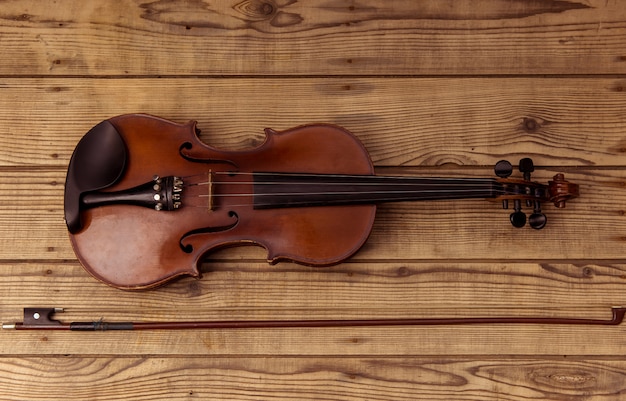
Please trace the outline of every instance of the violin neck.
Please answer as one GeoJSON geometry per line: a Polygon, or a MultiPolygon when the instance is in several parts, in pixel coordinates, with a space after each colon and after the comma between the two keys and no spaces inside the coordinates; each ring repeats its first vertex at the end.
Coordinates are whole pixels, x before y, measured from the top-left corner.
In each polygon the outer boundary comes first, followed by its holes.
{"type": "Polygon", "coordinates": [[[495,198],[502,190],[502,185],[494,179],[456,178],[430,178],[348,175],[321,174],[254,173],[254,208],[261,209],[312,206],[350,205],[359,204],[374,204],[386,202],[480,198],[495,198]]]}

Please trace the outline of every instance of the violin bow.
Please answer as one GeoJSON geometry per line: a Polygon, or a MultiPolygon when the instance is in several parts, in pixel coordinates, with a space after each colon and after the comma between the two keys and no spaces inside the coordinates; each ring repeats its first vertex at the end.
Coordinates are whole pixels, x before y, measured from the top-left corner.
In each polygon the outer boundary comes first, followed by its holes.
{"type": "Polygon", "coordinates": [[[53,318],[53,314],[63,312],[64,308],[24,308],[24,315],[23,322],[2,325],[2,329],[29,330],[60,330],[83,331],[134,330],[170,330],[193,329],[239,329],[262,328],[306,328],[380,326],[418,326],[451,325],[502,324],[534,324],[567,325],[594,325],[615,326],[621,324],[626,314],[626,307],[611,307],[612,315],[611,319],[598,319],[551,317],[478,317],[456,318],[413,318],[346,320],[261,320],[231,321],[131,322],[107,322],[103,320],[88,322],[78,322],[64,323],[53,318]]]}

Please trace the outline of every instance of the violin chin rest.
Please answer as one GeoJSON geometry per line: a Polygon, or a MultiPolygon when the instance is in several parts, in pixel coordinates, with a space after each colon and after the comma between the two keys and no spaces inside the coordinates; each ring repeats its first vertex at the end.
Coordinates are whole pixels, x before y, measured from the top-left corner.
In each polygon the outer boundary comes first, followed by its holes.
{"type": "Polygon", "coordinates": [[[76,233],[82,229],[82,223],[80,215],[81,207],[81,198],[85,193],[109,187],[116,183],[122,175],[125,169],[128,156],[126,146],[121,136],[113,124],[106,120],[93,127],[79,142],[72,155],[69,165],[65,183],[64,210],[67,227],[71,233],[76,233]]]}

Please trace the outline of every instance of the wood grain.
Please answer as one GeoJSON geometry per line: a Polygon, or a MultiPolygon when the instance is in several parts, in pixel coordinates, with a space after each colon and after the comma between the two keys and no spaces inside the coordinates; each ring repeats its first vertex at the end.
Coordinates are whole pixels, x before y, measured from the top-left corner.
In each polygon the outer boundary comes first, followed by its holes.
{"type": "Polygon", "coordinates": [[[274,267],[252,262],[216,262],[201,280],[186,279],[158,289],[141,293],[120,291],[103,285],[89,277],[76,263],[5,263],[0,274],[2,293],[7,295],[1,310],[7,315],[5,323],[22,319],[21,305],[37,305],[68,308],[59,318],[78,320],[106,316],[108,320],[156,320],[170,316],[177,320],[282,319],[314,318],[327,319],[342,317],[354,319],[391,317],[454,316],[473,314],[496,316],[505,314],[554,316],[560,314],[599,318],[608,314],[610,306],[626,304],[626,296],[623,292],[626,267],[624,263],[594,263],[581,264],[490,262],[355,263],[321,269],[289,265],[274,267]]]}
{"type": "MultiPolygon", "coordinates": [[[[64,307],[63,321],[126,321],[404,318],[408,317],[551,316],[608,319],[611,305],[626,305],[626,164],[626,9],[620,1],[592,0],[325,1],[257,0],[107,0],[99,2],[4,0],[0,6],[0,318],[1,322],[21,321],[23,306],[64,307]],[[559,171],[581,186],[581,196],[562,210],[543,204],[549,223],[543,231],[513,229],[500,205],[481,201],[421,202],[380,206],[372,233],[365,247],[345,264],[319,269],[287,263],[269,266],[261,248],[243,247],[215,252],[203,266],[203,279],[184,279],[150,292],[123,292],[98,283],[80,267],[70,247],[63,219],[63,188],[68,161],[79,138],[99,121],[118,114],[146,112],[180,122],[198,120],[205,143],[236,150],[260,144],[264,127],[282,130],[306,123],[327,122],[347,127],[365,144],[380,175],[491,177],[497,160],[532,157],[537,167],[534,178],[544,183],[559,171]]],[[[78,333],[0,331],[0,400],[210,399],[215,400],[554,400],[617,401],[625,398],[625,326],[478,325],[465,326],[78,333]]]]}
{"type": "Polygon", "coordinates": [[[619,1],[590,0],[584,1],[543,0],[530,2],[497,0],[441,2],[389,1],[317,1],[304,3],[285,0],[233,0],[217,2],[163,0],[159,1],[111,0],[80,6],[70,0],[50,1],[5,1],[0,15],[3,53],[0,75],[142,75],[330,75],[503,74],[613,74],[626,72],[626,36],[625,11],[619,1]]]}
{"type": "Polygon", "coordinates": [[[377,327],[311,329],[241,329],[170,331],[144,331],[95,333],[59,332],[32,332],[12,331],[2,335],[3,343],[2,354],[15,356],[39,355],[85,355],[94,356],[103,355],[122,356],[126,355],[197,356],[230,356],[234,357],[253,356],[362,356],[442,356],[446,355],[465,356],[495,355],[520,356],[554,355],[597,356],[616,356],[616,350],[626,346],[624,326],[599,327],[595,326],[504,325],[469,325],[463,326],[377,327]]]}
{"type": "MultiPolygon", "coordinates": [[[[486,317],[512,316],[575,317],[609,319],[611,305],[626,305],[623,287],[625,266],[621,264],[583,265],[512,263],[483,263],[353,264],[324,270],[287,266],[276,269],[252,263],[218,263],[215,271],[207,273],[202,280],[182,280],[161,289],[137,294],[106,287],[88,277],[78,266],[65,264],[15,264],[0,276],[1,290],[7,296],[2,311],[6,323],[21,321],[20,307],[24,305],[43,305],[68,308],[55,317],[64,321],[91,321],[102,318],[109,321],[342,319],[481,316],[486,317]]],[[[361,328],[222,330],[84,333],[66,332],[21,332],[1,331],[0,336],[0,353],[12,355],[118,355],[271,355],[381,355],[543,355],[610,355],[624,345],[624,327],[604,327],[529,325],[469,326],[393,327],[361,328]]]]}
{"type": "Polygon", "coordinates": [[[463,78],[451,80],[446,78],[341,78],[255,79],[102,79],[0,79],[0,166],[56,166],[65,168],[77,141],[93,126],[102,120],[119,114],[143,112],[182,122],[197,120],[205,142],[214,146],[241,149],[258,145],[263,139],[263,127],[285,130],[298,125],[323,122],[341,125],[353,132],[366,146],[376,166],[493,165],[501,158],[509,158],[515,163],[522,157],[532,157],[537,165],[554,166],[623,166],[626,152],[626,122],[623,116],[623,107],[626,101],[626,80],[622,78],[463,78]],[[167,99],[164,103],[153,99],[167,99]]]}
{"type": "Polygon", "coordinates": [[[497,399],[514,401],[525,400],[558,401],[565,399],[578,399],[578,393],[595,400],[608,401],[619,400],[623,394],[626,369],[623,362],[597,359],[585,360],[572,360],[568,358],[502,360],[498,359],[406,358],[220,358],[106,358],[78,357],[38,358],[24,359],[5,358],[0,365],[0,370],[16,372],[23,379],[2,378],[4,400],[22,400],[22,394],[28,394],[31,400],[46,400],[59,397],[68,400],[115,400],[122,396],[134,399],[152,399],[156,396],[173,400],[205,399],[220,400],[254,400],[271,398],[306,400],[330,399],[343,401],[368,399],[414,400],[418,399],[447,400],[452,391],[456,400],[497,399]],[[73,391],[68,393],[62,382],[72,379],[73,391]]]}

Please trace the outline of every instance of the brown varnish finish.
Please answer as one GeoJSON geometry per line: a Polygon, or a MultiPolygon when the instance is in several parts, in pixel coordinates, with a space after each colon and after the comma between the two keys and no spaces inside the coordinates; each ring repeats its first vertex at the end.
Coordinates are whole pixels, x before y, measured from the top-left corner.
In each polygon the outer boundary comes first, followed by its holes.
{"type": "MultiPolygon", "coordinates": [[[[120,288],[144,288],[158,286],[180,275],[199,277],[198,264],[207,253],[216,248],[249,243],[260,245],[268,249],[268,261],[293,260],[306,264],[325,265],[339,262],[356,252],[367,239],[374,220],[376,205],[336,206],[325,208],[296,208],[253,210],[251,195],[236,198],[237,206],[222,207],[218,203],[211,212],[205,207],[184,207],[174,212],[156,212],[150,209],[126,205],[115,205],[90,209],[83,212],[85,227],[79,233],[71,234],[72,245],[82,265],[94,276],[104,282],[120,288]],[[192,252],[185,252],[180,245],[180,239],[187,233],[207,227],[230,227],[233,223],[232,211],[237,212],[238,220],[234,227],[222,231],[192,235],[185,244],[194,248],[192,252]]],[[[130,155],[124,176],[108,190],[114,191],[131,187],[147,182],[154,175],[200,176],[205,178],[210,168],[214,173],[234,171],[270,171],[373,175],[373,167],[363,146],[351,135],[332,126],[318,125],[313,128],[298,128],[282,133],[266,130],[267,137],[264,143],[255,149],[236,152],[219,151],[200,142],[195,132],[195,121],[182,125],[153,117],[132,115],[116,117],[110,120],[123,138],[130,155]],[[179,150],[185,144],[191,144],[191,149],[185,149],[187,156],[207,160],[214,159],[216,163],[191,162],[181,156],[179,150]]],[[[223,184],[223,192],[250,194],[252,189],[246,184],[223,184]]],[[[249,175],[234,176],[234,182],[249,181],[249,175]]]]}
{"type": "MultiPolygon", "coordinates": [[[[578,186],[567,182],[561,174],[547,186],[526,180],[502,178],[471,179],[441,178],[375,177],[368,153],[358,139],[341,127],[321,124],[297,127],[280,133],[266,128],[266,141],[256,148],[240,151],[222,151],[202,143],[197,136],[195,122],[179,124],[148,115],[125,115],[109,119],[109,131],[118,133],[126,155],[113,158],[121,164],[107,172],[110,184],[84,191],[72,182],[89,181],[89,177],[73,180],[72,174],[80,176],[82,168],[78,146],[70,164],[66,186],[66,217],[74,250],[82,265],[96,278],[117,288],[140,289],[158,286],[180,276],[200,277],[198,265],[209,252],[218,248],[236,245],[255,244],[267,249],[269,263],[287,260],[309,265],[322,266],[341,262],[355,253],[368,238],[375,217],[376,203],[390,201],[441,199],[480,198],[535,202],[551,201],[561,208],[567,199],[578,195],[578,186]],[[180,177],[185,184],[181,194],[181,206],[173,210],[156,210],[152,207],[139,207],[114,200],[104,204],[103,197],[150,183],[153,177],[180,177]],[[72,220],[72,210],[81,216],[72,220]]],[[[99,158],[108,148],[102,148],[86,159],[99,158]]]]}

